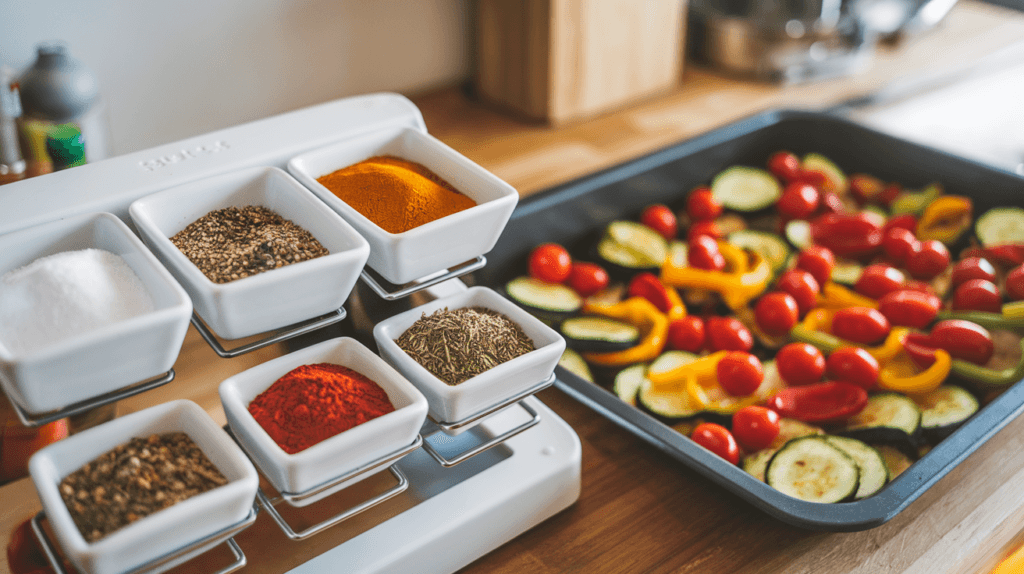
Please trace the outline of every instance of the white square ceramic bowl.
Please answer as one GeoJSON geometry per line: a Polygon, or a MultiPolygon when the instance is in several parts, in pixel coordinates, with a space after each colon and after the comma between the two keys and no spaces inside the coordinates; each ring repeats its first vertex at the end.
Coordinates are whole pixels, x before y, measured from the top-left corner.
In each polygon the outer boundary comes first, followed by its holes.
{"type": "Polygon", "coordinates": [[[565,348],[565,340],[554,330],[489,288],[473,287],[464,292],[433,301],[387,319],[375,325],[373,335],[382,356],[423,392],[427,399],[430,415],[435,421],[452,423],[462,421],[538,384],[551,375],[565,348]],[[475,306],[483,307],[501,313],[519,325],[534,344],[535,350],[494,367],[458,385],[451,386],[437,378],[400,348],[395,341],[421,316],[446,307],[451,310],[475,306]]]}
{"type": "Polygon", "coordinates": [[[0,236],[0,276],[30,263],[39,258],[63,252],[95,248],[105,250],[121,256],[144,284],[154,303],[154,311],[72,337],[43,348],[23,354],[15,353],[0,341],[0,382],[10,398],[28,412],[38,414],[62,408],[165,373],[172,367],[179,353],[191,316],[191,302],[183,289],[153,255],[120,219],[110,213],[95,213],[54,221],[0,236]]]}
{"type": "Polygon", "coordinates": [[[364,239],[347,223],[283,170],[271,167],[256,167],[233,172],[174,187],[137,200],[131,204],[129,212],[143,239],[188,292],[198,314],[215,333],[226,339],[236,339],[283,327],[336,310],[346,301],[368,257],[369,247],[364,239]],[[329,251],[328,255],[278,268],[228,283],[218,284],[208,279],[169,239],[188,225],[213,210],[251,205],[264,206],[307,230],[329,251]]]}
{"type": "Polygon", "coordinates": [[[48,446],[32,456],[29,463],[30,472],[48,520],[64,553],[79,571],[89,574],[125,572],[243,521],[250,514],[258,484],[258,476],[254,467],[236,443],[196,403],[186,400],[176,400],[118,418],[48,446]],[[226,484],[182,501],[123,527],[92,543],[87,542],[78,530],[58,490],[61,480],[87,463],[133,438],[178,431],[186,433],[228,480],[226,484]]]}
{"type": "Polygon", "coordinates": [[[380,131],[348,140],[295,157],[288,164],[288,171],[356,228],[370,242],[370,255],[367,265],[393,284],[403,284],[474,258],[491,250],[499,237],[518,200],[518,193],[511,186],[430,135],[414,129],[403,128],[380,131]],[[398,234],[387,233],[315,180],[322,176],[372,157],[390,155],[424,165],[465,195],[477,202],[476,206],[398,234]]]}
{"type": "MultiPolygon", "coordinates": [[[[309,491],[349,472],[412,444],[426,418],[427,402],[421,393],[397,371],[356,340],[349,338],[335,338],[282,356],[230,377],[221,383],[219,391],[229,426],[239,442],[263,474],[278,491],[297,494],[309,491]],[[289,454],[279,447],[248,411],[248,405],[282,376],[299,366],[318,363],[330,363],[349,367],[376,382],[387,394],[395,410],[345,431],[295,454],[289,454]]],[[[306,506],[345,487],[347,482],[314,496],[295,502],[294,506],[306,506]]],[[[386,470],[387,464],[374,471],[386,470]]]]}

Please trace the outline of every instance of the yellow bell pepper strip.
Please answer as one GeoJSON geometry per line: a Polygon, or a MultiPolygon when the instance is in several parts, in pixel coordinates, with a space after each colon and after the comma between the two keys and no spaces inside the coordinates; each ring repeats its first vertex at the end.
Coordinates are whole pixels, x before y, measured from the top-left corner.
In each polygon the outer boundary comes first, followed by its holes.
{"type": "Polygon", "coordinates": [[[972,219],[972,201],[966,197],[951,195],[944,195],[929,203],[923,212],[916,228],[916,236],[920,241],[931,240],[938,240],[947,245],[952,245],[971,227],[972,219]]]}
{"type": "Polygon", "coordinates": [[[683,390],[691,378],[703,387],[711,387],[717,385],[717,365],[727,355],[729,351],[719,351],[665,371],[648,372],[647,377],[651,381],[652,389],[661,392],[670,392],[674,390],[683,390]]]}
{"type": "Polygon", "coordinates": [[[670,308],[667,314],[667,317],[670,323],[687,315],[687,310],[678,292],[675,288],[666,285],[666,289],[669,301],[670,301],[670,308]]]}
{"type": "Polygon", "coordinates": [[[730,351],[720,351],[667,371],[657,372],[648,372],[647,376],[651,383],[652,391],[662,393],[685,392],[690,403],[701,410],[712,411],[724,414],[731,414],[745,407],[763,402],[764,398],[756,393],[743,397],[734,397],[727,394],[720,386],[717,379],[717,367],[720,362],[730,351]]]}
{"type": "Polygon", "coordinates": [[[910,394],[920,394],[930,392],[942,384],[950,373],[952,360],[948,352],[938,348],[935,352],[935,362],[924,371],[920,371],[908,353],[904,352],[898,354],[881,367],[878,378],[878,386],[883,389],[910,394]]]}
{"type": "Polygon", "coordinates": [[[817,308],[838,309],[852,307],[861,307],[878,308],[878,302],[874,299],[867,297],[847,288],[833,282],[829,281],[822,288],[821,294],[819,294],[817,308]]]}
{"type": "Polygon", "coordinates": [[[909,329],[902,327],[893,328],[882,344],[874,347],[868,347],[842,339],[831,334],[831,320],[834,310],[824,309],[813,309],[807,315],[802,322],[793,327],[790,334],[794,340],[809,343],[825,353],[830,353],[842,347],[862,347],[877,360],[882,364],[892,359],[903,349],[903,341],[909,332],[909,329]]]}
{"type": "Polygon", "coordinates": [[[763,293],[772,277],[771,265],[762,255],[752,252],[747,252],[725,243],[720,243],[720,249],[727,262],[727,268],[731,271],[713,271],[678,265],[669,260],[662,267],[661,278],[666,285],[683,289],[705,289],[719,293],[726,305],[735,310],[745,307],[754,299],[763,293]]]}
{"type": "Polygon", "coordinates": [[[1017,366],[999,370],[989,368],[964,360],[958,359],[952,360],[951,372],[961,378],[968,380],[983,389],[1002,389],[1024,379],[1024,337],[1021,341],[1022,358],[1017,366]]]}
{"type": "Polygon", "coordinates": [[[654,304],[642,297],[632,297],[614,304],[600,304],[586,303],[583,308],[583,313],[600,315],[627,322],[638,328],[642,338],[638,344],[626,350],[604,353],[587,353],[582,355],[587,361],[597,365],[617,367],[653,360],[661,353],[666,343],[669,323],[668,316],[660,312],[654,304]]]}

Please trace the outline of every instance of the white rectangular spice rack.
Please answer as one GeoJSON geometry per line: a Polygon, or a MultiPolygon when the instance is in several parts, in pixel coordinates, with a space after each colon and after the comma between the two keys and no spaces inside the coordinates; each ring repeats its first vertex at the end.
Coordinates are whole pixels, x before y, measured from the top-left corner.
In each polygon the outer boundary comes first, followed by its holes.
{"type": "MultiPolygon", "coordinates": [[[[579,496],[581,447],[577,436],[565,422],[532,395],[554,383],[554,374],[532,388],[461,422],[426,421],[415,444],[306,493],[280,493],[271,499],[261,491],[251,519],[255,522],[257,506],[262,506],[289,538],[299,541],[331,528],[334,537],[344,533],[344,542],[297,567],[291,572],[345,571],[370,573],[403,571],[446,574],[465,565],[572,504],[579,496]],[[390,469],[398,484],[325,520],[297,532],[275,508],[278,503],[313,496],[341,484],[346,488],[315,505],[335,503],[356,479],[355,487],[376,480],[359,478],[400,457],[390,469]]],[[[406,98],[393,94],[374,94],[339,100],[139,152],[5,186],[0,199],[0,234],[77,214],[100,211],[112,212],[133,227],[127,210],[132,201],[167,188],[246,167],[269,166],[284,168],[289,159],[303,152],[378,130],[404,127],[426,132],[419,110],[406,98]]],[[[229,358],[308,333],[346,318],[344,307],[333,313],[280,329],[265,338],[227,351],[195,314],[191,323],[220,357],[229,358]]],[[[360,277],[383,300],[393,301],[474,271],[487,264],[482,256],[401,286],[393,285],[366,269],[360,277]]],[[[231,536],[249,525],[244,524],[230,534],[197,543],[138,570],[155,573],[182,562],[226,540],[237,561],[219,574],[243,567],[247,559],[231,536]]],[[[98,407],[169,382],[174,376],[173,370],[162,377],[71,407],[77,411],[98,407]]],[[[273,548],[248,548],[258,563],[260,553],[288,553],[287,545],[273,548]]],[[[56,552],[40,525],[41,515],[33,525],[49,552],[56,552]]]]}

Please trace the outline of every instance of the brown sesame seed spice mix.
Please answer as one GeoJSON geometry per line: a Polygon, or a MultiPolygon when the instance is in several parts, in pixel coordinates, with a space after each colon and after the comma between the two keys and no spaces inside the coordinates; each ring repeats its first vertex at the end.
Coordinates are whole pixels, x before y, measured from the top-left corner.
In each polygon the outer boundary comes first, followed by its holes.
{"type": "Polygon", "coordinates": [[[226,283],[287,265],[323,256],[329,253],[309,232],[262,205],[261,206],[233,207],[212,211],[187,226],[170,239],[213,283],[226,283]]]}
{"type": "Polygon", "coordinates": [[[59,485],[59,491],[79,531],[88,542],[94,542],[132,522],[191,497],[228,483],[226,479],[186,433],[174,432],[133,439],[100,456],[64,478],[59,485]]]}

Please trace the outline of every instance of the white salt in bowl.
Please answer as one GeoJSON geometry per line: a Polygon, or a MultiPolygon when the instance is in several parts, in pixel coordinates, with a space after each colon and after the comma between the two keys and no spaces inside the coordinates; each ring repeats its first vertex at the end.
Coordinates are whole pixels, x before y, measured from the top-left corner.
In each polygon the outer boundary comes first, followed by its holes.
{"type": "Polygon", "coordinates": [[[402,128],[379,131],[351,139],[295,157],[288,164],[288,171],[353,226],[370,243],[370,254],[367,265],[393,284],[404,284],[485,254],[493,248],[518,201],[518,193],[509,185],[456,151],[428,134],[414,129],[402,128]],[[317,178],[379,155],[389,155],[424,165],[462,193],[475,201],[478,205],[398,234],[389,233],[347,204],[318,182],[317,178]]]}
{"type": "Polygon", "coordinates": [[[293,178],[279,168],[257,166],[177,186],[137,200],[131,204],[129,212],[144,241],[184,287],[192,299],[196,313],[221,338],[236,339],[292,325],[339,309],[348,297],[369,254],[369,246],[361,235],[293,178]],[[231,282],[219,284],[209,280],[169,239],[193,222],[212,211],[229,207],[255,206],[266,207],[308,231],[329,251],[328,255],[270,270],[231,282]]]}
{"type": "MultiPolygon", "coordinates": [[[[282,356],[230,377],[221,383],[219,392],[229,426],[239,442],[271,484],[280,492],[298,494],[305,493],[412,444],[426,418],[427,402],[423,395],[402,375],[359,342],[350,338],[335,338],[282,356]],[[330,363],[345,366],[358,372],[375,382],[386,392],[396,410],[363,423],[294,454],[285,453],[248,411],[249,404],[281,377],[300,365],[330,363]]],[[[389,467],[397,459],[364,475],[336,485],[316,495],[293,502],[294,506],[306,506],[389,467]]]]}
{"type": "Polygon", "coordinates": [[[105,250],[120,256],[139,278],[153,301],[153,311],[77,335],[34,350],[18,353],[0,340],[0,383],[10,399],[30,414],[40,414],[69,406],[157,376],[171,369],[178,355],[188,326],[192,308],[189,296],[153,255],[120,219],[110,213],[96,213],[67,218],[0,236],[0,276],[29,264],[37,259],[63,252],[93,248],[105,250]]]}
{"type": "Polygon", "coordinates": [[[461,422],[539,384],[551,375],[565,348],[565,341],[558,333],[493,290],[483,287],[472,287],[461,293],[433,301],[387,319],[376,325],[372,333],[382,356],[426,395],[430,415],[435,421],[449,423],[461,422]],[[500,313],[516,323],[533,342],[535,350],[498,365],[458,385],[449,385],[432,374],[398,346],[396,340],[422,316],[444,308],[453,310],[466,307],[483,307],[500,313]]]}
{"type": "Polygon", "coordinates": [[[30,473],[49,523],[64,554],[81,573],[88,574],[110,574],[128,571],[244,521],[252,509],[258,482],[256,470],[237,444],[194,401],[178,400],[162,404],[115,419],[52,444],[33,455],[29,463],[30,473]],[[60,482],[85,464],[133,438],[171,432],[185,432],[229,481],[223,485],[192,497],[129,524],[94,542],[88,542],[78,530],[59,492],[60,482]]]}

